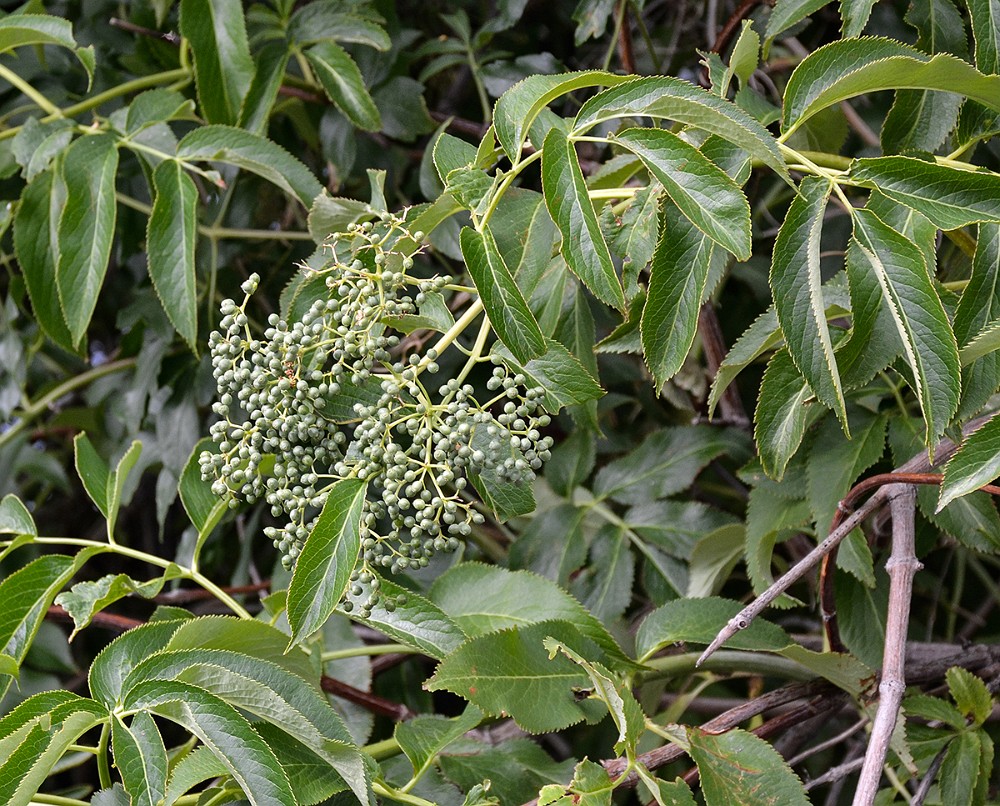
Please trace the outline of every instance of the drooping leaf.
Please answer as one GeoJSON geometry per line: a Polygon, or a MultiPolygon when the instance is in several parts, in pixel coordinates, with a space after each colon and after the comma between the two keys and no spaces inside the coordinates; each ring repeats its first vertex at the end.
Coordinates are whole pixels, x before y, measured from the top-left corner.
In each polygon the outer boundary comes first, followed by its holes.
{"type": "Polygon", "coordinates": [[[633,78],[603,91],[584,103],[574,121],[572,132],[575,135],[584,133],[600,123],[617,118],[650,117],[656,119],[669,119],[707,131],[735,144],[769,167],[782,177],[787,178],[788,172],[773,136],[756,120],[734,104],[727,102],[710,92],[678,78],[663,76],[633,78]]]}
{"type": "Polygon", "coordinates": [[[686,731],[690,746],[689,753],[698,766],[702,789],[708,806],[735,806],[739,804],[757,803],[763,806],[809,806],[809,801],[801,782],[771,744],[739,728],[718,734],[704,731],[696,727],[687,727],[686,731]]]}
{"type": "Polygon", "coordinates": [[[625,309],[625,297],[615,270],[581,171],[574,146],[560,129],[553,129],[545,139],[542,162],[542,182],[546,205],[562,236],[562,253],[569,267],[599,299],[620,310],[625,309]]]}
{"type": "Polygon", "coordinates": [[[241,106],[253,79],[255,67],[250,51],[242,5],[238,0],[182,0],[180,7],[180,32],[190,44],[194,57],[195,79],[202,114],[209,123],[235,124],[239,117],[241,106]]]}
{"type": "Polygon", "coordinates": [[[357,605],[366,600],[370,595],[370,584],[361,584],[362,592],[357,596],[349,592],[345,600],[351,602],[354,609],[350,614],[352,619],[375,628],[392,639],[413,647],[433,658],[440,659],[452,652],[466,640],[467,636],[460,626],[436,604],[419,594],[401,587],[384,578],[379,580],[382,597],[366,618],[357,614],[357,605]],[[392,610],[387,609],[385,603],[388,599],[396,603],[392,610]]]}
{"type": "Polygon", "coordinates": [[[37,536],[37,528],[29,510],[15,494],[7,494],[0,502],[0,534],[25,535],[37,536]]]}
{"type": "Polygon", "coordinates": [[[547,639],[544,643],[552,658],[558,653],[562,653],[579,665],[588,673],[593,689],[592,697],[600,700],[606,705],[619,732],[618,738],[615,744],[615,751],[619,754],[634,754],[637,742],[645,730],[645,716],[628,683],[622,679],[617,679],[600,663],[588,660],[569,647],[554,639],[547,639]]]}
{"type": "Polygon", "coordinates": [[[769,362],[761,384],[754,418],[755,422],[754,434],[763,467],[769,476],[778,481],[783,477],[786,466],[796,452],[803,438],[810,409],[811,390],[796,368],[787,350],[783,349],[774,354],[769,362]]]}
{"type": "Polygon", "coordinates": [[[960,360],[963,366],[962,390],[963,394],[958,417],[963,418],[979,410],[1000,385],[1000,354],[985,355],[976,360],[970,360],[966,349],[981,333],[985,339],[989,331],[988,325],[1000,317],[1000,224],[980,224],[975,254],[968,284],[959,301],[953,320],[955,335],[960,348],[960,360]]]}
{"type": "Polygon", "coordinates": [[[855,242],[880,284],[886,303],[890,306],[909,366],[914,374],[926,426],[926,444],[934,444],[958,407],[960,377],[957,344],[944,308],[931,282],[923,256],[918,248],[867,210],[855,210],[855,242]]]}
{"type": "Polygon", "coordinates": [[[665,205],[661,215],[660,236],[652,258],[647,295],[640,322],[640,333],[645,359],[658,389],[681,369],[694,341],[711,262],[713,246],[708,237],[679,215],[673,206],[665,205]]]}
{"type": "Polygon", "coordinates": [[[830,183],[820,177],[807,177],[801,184],[799,193],[793,200],[775,242],[770,275],[770,282],[776,311],[790,356],[818,399],[836,413],[846,431],[847,416],[838,368],[826,316],[826,304],[823,293],[820,260],[820,242],[824,215],[831,188],[830,183]]]}
{"type": "Polygon", "coordinates": [[[964,61],[950,54],[929,55],[894,40],[872,37],[865,37],[860,39],[836,41],[817,49],[799,64],[790,77],[785,91],[782,128],[786,136],[822,109],[861,94],[891,89],[925,89],[959,93],[1000,112],[1000,77],[984,75],[964,61]]]}
{"type": "Polygon", "coordinates": [[[959,448],[946,465],[940,490],[937,508],[939,511],[952,501],[975,490],[1000,476],[1000,419],[994,418],[966,437],[959,448]]]}
{"type": "Polygon", "coordinates": [[[506,359],[515,372],[525,374],[529,385],[544,390],[544,408],[551,413],[557,413],[562,407],[582,404],[600,397],[604,391],[578,358],[569,352],[563,344],[552,339],[544,339],[544,353],[525,362],[520,362],[501,348],[494,351],[506,359]]]}
{"type": "Polygon", "coordinates": [[[118,715],[112,718],[112,743],[115,765],[121,773],[124,784],[133,806],[157,806],[166,795],[167,756],[163,741],[155,722],[148,712],[140,711],[132,719],[127,727],[118,715]]]}
{"type": "Polygon", "coordinates": [[[741,260],[749,258],[751,252],[750,209],[746,198],[733,180],[692,145],[666,129],[629,129],[618,134],[615,140],[640,158],[648,170],[663,186],[680,211],[703,233],[741,260]]]}
{"type": "Polygon", "coordinates": [[[273,752],[238,711],[219,698],[196,686],[172,680],[150,680],[133,687],[127,702],[130,709],[144,710],[177,723],[196,736],[220,759],[254,806],[294,806],[295,802],[288,780],[273,752]]]}
{"type": "Polygon", "coordinates": [[[288,591],[287,609],[292,644],[300,642],[320,628],[333,612],[347,588],[350,576],[358,560],[361,547],[361,515],[368,483],[358,479],[342,479],[332,486],[322,510],[299,555],[288,591]]]}
{"type": "Polygon", "coordinates": [[[308,210],[311,206],[314,198],[320,194],[322,187],[307,167],[282,147],[264,137],[225,125],[210,125],[197,128],[183,138],[178,145],[178,159],[190,161],[214,161],[234,165],[261,176],[300,200],[308,210]]]}
{"type": "Polygon", "coordinates": [[[910,157],[895,156],[855,160],[851,170],[851,179],[863,186],[879,190],[882,194],[921,213],[940,229],[951,230],[982,221],[1000,221],[1000,175],[962,170],[910,157]]]}
{"type": "Polygon", "coordinates": [[[765,45],[765,52],[771,41],[787,30],[795,25],[827,4],[828,0],[777,0],[774,9],[768,19],[767,23],[765,45]]]}
{"type": "Polygon", "coordinates": [[[76,584],[69,590],[56,597],[55,603],[64,608],[74,620],[74,630],[71,637],[90,624],[94,616],[109,605],[127,596],[134,595],[149,599],[159,594],[165,583],[182,575],[181,569],[172,563],[161,576],[145,582],[137,582],[124,573],[109,575],[95,581],[83,581],[76,584]]]}
{"type": "Polygon", "coordinates": [[[92,46],[84,48],[78,47],[69,21],[53,15],[25,13],[11,13],[0,20],[0,52],[5,52],[19,47],[48,44],[63,47],[73,52],[85,69],[89,79],[92,79],[95,67],[94,51],[92,46]]]}
{"type": "Polygon", "coordinates": [[[59,251],[56,276],[59,299],[74,344],[79,345],[85,336],[107,270],[116,221],[115,179],[118,163],[118,152],[114,138],[106,133],[79,138],[66,150],[62,164],[61,177],[66,189],[65,205],[58,221],[58,235],[59,251]]]}
{"type": "Polygon", "coordinates": [[[305,55],[328,96],[357,127],[369,131],[378,131],[382,125],[381,117],[366,87],[358,66],[346,51],[334,42],[327,40],[316,44],[306,50],[305,55]]]}
{"type": "Polygon", "coordinates": [[[192,349],[196,351],[197,331],[197,298],[195,262],[198,193],[193,181],[176,161],[164,160],[155,170],[153,176],[155,197],[147,231],[147,251],[150,277],[171,323],[192,349]]]}
{"type": "Polygon", "coordinates": [[[545,107],[558,97],[576,90],[596,86],[613,86],[625,81],[627,77],[599,71],[581,71],[554,75],[533,75],[517,83],[503,94],[496,103],[493,123],[497,138],[508,157],[516,162],[519,158],[524,140],[534,121],[545,107]]]}
{"type": "Polygon", "coordinates": [[[842,39],[847,39],[859,37],[863,31],[869,19],[875,0],[840,0],[840,13],[843,21],[842,30],[842,39]]]}
{"type": "Polygon", "coordinates": [[[493,329],[516,358],[524,363],[545,353],[545,338],[514,280],[499,250],[491,232],[487,226],[481,233],[469,228],[462,229],[461,244],[464,258],[478,290],[493,329]]]}
{"type": "Polygon", "coordinates": [[[36,320],[46,335],[59,345],[72,352],[75,348],[73,336],[68,328],[58,295],[57,274],[59,241],[57,235],[58,220],[65,203],[65,185],[57,167],[38,176],[23,190],[15,217],[13,231],[15,250],[27,288],[36,320]]]}

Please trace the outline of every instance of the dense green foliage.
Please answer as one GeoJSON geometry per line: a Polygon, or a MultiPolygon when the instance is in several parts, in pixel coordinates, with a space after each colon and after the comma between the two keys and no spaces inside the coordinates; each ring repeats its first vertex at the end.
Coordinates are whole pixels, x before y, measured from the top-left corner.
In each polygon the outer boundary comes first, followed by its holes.
{"type": "Polygon", "coordinates": [[[1000,517],[990,496],[1000,463],[1000,197],[1000,8],[995,0],[700,2],[625,0],[446,2],[316,0],[30,3],[0,21],[0,435],[0,803],[72,806],[266,804],[793,804],[850,802],[877,712],[899,680],[877,685],[896,659],[909,684],[885,762],[875,755],[875,803],[988,804],[997,798],[995,697],[1000,679],[1000,517]],[[918,485],[913,602],[881,568],[891,549],[898,570],[903,517],[839,524],[895,469],[918,485]],[[844,541],[751,624],[740,610],[838,527],[844,541]],[[741,629],[702,664],[698,655],[728,622],[741,629]]]}

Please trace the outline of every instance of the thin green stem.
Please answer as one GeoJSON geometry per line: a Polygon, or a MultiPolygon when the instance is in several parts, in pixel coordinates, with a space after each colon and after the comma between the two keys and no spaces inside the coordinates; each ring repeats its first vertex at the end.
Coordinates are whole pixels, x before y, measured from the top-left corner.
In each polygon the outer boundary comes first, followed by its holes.
{"type": "Polygon", "coordinates": [[[110,719],[103,724],[97,747],[97,762],[100,784],[102,789],[110,788],[112,785],[108,753],[108,748],[111,731],[111,723],[110,719]]]}
{"type": "MultiPolygon", "coordinates": [[[[168,84],[181,80],[190,81],[190,70],[185,68],[180,68],[134,79],[107,90],[63,109],[56,109],[40,121],[44,123],[63,117],[70,118],[95,108],[107,102],[128,94],[163,84],[168,84]]],[[[0,132],[0,141],[14,137],[22,129],[21,125],[0,132]]]]}
{"type": "Polygon", "coordinates": [[[420,650],[401,644],[393,643],[389,644],[371,645],[324,652],[320,656],[324,663],[337,660],[362,656],[376,656],[390,654],[422,654],[420,650]]]}
{"type": "Polygon", "coordinates": [[[25,80],[4,65],[0,63],[0,77],[6,80],[34,102],[37,106],[50,115],[57,117],[62,117],[62,111],[44,95],[33,87],[25,80]]]}
{"type": "Polygon", "coordinates": [[[398,789],[393,788],[380,781],[373,781],[373,790],[376,794],[389,799],[395,802],[409,804],[412,806],[436,806],[436,804],[420,797],[406,793],[398,789]]]}
{"type": "Polygon", "coordinates": [[[777,655],[755,652],[735,650],[721,650],[712,655],[700,666],[695,665],[700,654],[696,652],[686,653],[644,660],[643,664],[650,670],[639,674],[640,680],[644,681],[685,676],[696,672],[707,671],[729,674],[740,673],[758,675],[769,675],[789,680],[804,681],[815,679],[816,674],[801,664],[777,655]]]}
{"type": "Polygon", "coordinates": [[[494,213],[496,208],[507,189],[517,176],[527,167],[536,161],[541,159],[543,151],[541,148],[518,162],[504,178],[498,186],[488,206],[477,225],[477,229],[481,232],[494,213]]]}
{"type": "Polygon", "coordinates": [[[380,761],[400,754],[402,750],[398,742],[393,736],[389,738],[378,742],[369,744],[362,748],[365,753],[376,761],[380,761]]]}
{"type": "Polygon", "coordinates": [[[86,386],[102,377],[131,368],[136,364],[136,358],[128,358],[103,364],[70,378],[26,407],[12,414],[13,425],[0,435],[0,448],[15,437],[35,419],[61,398],[82,387],[86,386]]]}
{"type": "MultiPolygon", "coordinates": [[[[312,235],[308,232],[276,230],[246,229],[233,229],[212,225],[206,225],[198,224],[198,233],[206,238],[215,239],[265,240],[282,241],[313,241],[312,235]]],[[[119,192],[116,196],[116,200],[124,206],[146,215],[152,215],[152,206],[119,192]]]]}
{"type": "Polygon", "coordinates": [[[29,806],[36,804],[43,804],[46,806],[87,806],[89,802],[69,797],[41,793],[37,793],[32,796],[29,806]]]}
{"type": "MultiPolygon", "coordinates": [[[[212,594],[240,618],[251,619],[252,615],[227,593],[200,572],[181,566],[172,561],[119,544],[110,544],[82,538],[58,537],[34,537],[31,542],[42,545],[69,546],[98,549],[102,552],[111,552],[164,569],[173,567],[179,570],[181,578],[188,579],[212,594]]],[[[0,541],[0,548],[11,545],[12,540],[0,541]]]]}
{"type": "MultiPolygon", "coordinates": [[[[439,355],[458,338],[479,315],[485,309],[481,300],[477,298],[455,324],[434,344],[432,349],[436,350],[439,355]]],[[[419,375],[432,361],[426,355],[420,362],[415,369],[415,374],[419,375]]]]}

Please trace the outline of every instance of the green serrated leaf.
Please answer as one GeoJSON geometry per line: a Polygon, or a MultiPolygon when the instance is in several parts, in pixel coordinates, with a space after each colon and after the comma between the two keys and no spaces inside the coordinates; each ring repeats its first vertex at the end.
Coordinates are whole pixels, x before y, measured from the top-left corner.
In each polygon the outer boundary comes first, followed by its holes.
{"type": "Polygon", "coordinates": [[[134,667],[151,655],[165,647],[174,633],[184,622],[180,620],[167,620],[148,623],[127,632],[115,639],[98,654],[89,670],[88,683],[92,696],[109,708],[119,704],[123,683],[134,667]]]}
{"type": "Polygon", "coordinates": [[[950,54],[929,55],[894,40],[872,37],[833,42],[816,50],[800,63],[790,77],[785,90],[782,129],[786,137],[817,112],[854,96],[889,89],[922,89],[955,92],[1000,112],[1000,76],[983,75],[966,62],[950,54]]]}
{"type": "Polygon", "coordinates": [[[562,621],[544,621],[540,623],[492,632],[470,639],[441,662],[433,675],[424,685],[428,691],[448,690],[471,702],[490,715],[509,714],[520,727],[533,734],[561,729],[598,715],[594,705],[603,713],[604,707],[594,702],[576,700],[575,690],[588,687],[590,681],[584,670],[563,655],[550,658],[543,644],[544,639],[551,637],[573,648],[585,657],[602,654],[592,642],[582,636],[570,623],[562,621]]]}
{"type": "Polygon", "coordinates": [[[382,126],[381,115],[366,87],[358,66],[345,50],[330,40],[320,42],[304,51],[306,57],[331,101],[359,128],[369,131],[378,131],[382,126]]]}
{"type": "Polygon", "coordinates": [[[572,135],[582,134],[600,123],[617,118],[646,117],[657,119],[670,119],[717,135],[743,149],[787,180],[788,172],[775,140],[760,123],[738,107],[701,88],[675,77],[656,76],[630,79],[596,95],[582,106],[573,124],[572,135]]]}
{"type": "Polygon", "coordinates": [[[590,661],[566,645],[554,639],[545,639],[544,644],[549,651],[550,659],[560,652],[583,668],[590,679],[592,686],[591,697],[601,700],[607,707],[619,732],[615,747],[615,753],[633,755],[638,741],[645,730],[645,716],[627,681],[614,678],[611,673],[600,663],[590,661]]]}
{"type": "Polygon", "coordinates": [[[768,476],[777,481],[781,480],[788,463],[797,451],[803,437],[810,411],[811,390],[796,368],[787,350],[783,349],[774,354],[769,362],[761,384],[754,418],[755,422],[754,434],[763,467],[768,476]]]}
{"type": "Polygon", "coordinates": [[[479,637],[498,630],[555,619],[571,624],[585,637],[601,648],[606,664],[630,663],[605,627],[569,594],[549,580],[526,571],[509,571],[500,567],[474,563],[464,563],[455,566],[436,580],[430,591],[430,599],[450,616],[469,637],[479,637]]]}
{"type": "Polygon", "coordinates": [[[859,37],[863,31],[869,19],[875,0],[840,0],[840,12],[842,20],[842,39],[849,39],[859,37]]]}
{"type": "Polygon", "coordinates": [[[1000,418],[993,418],[974,432],[966,436],[958,450],[946,465],[938,499],[937,512],[953,500],[967,494],[992,481],[1000,475],[1000,418]]]}
{"type": "Polygon", "coordinates": [[[978,677],[967,670],[957,666],[949,669],[946,674],[946,678],[950,693],[960,711],[972,719],[974,727],[981,725],[989,718],[993,708],[993,698],[986,684],[978,677]]]}
{"type": "Polygon", "coordinates": [[[463,255],[493,329],[518,360],[524,362],[542,355],[546,349],[545,338],[514,280],[499,250],[491,232],[487,226],[481,233],[469,228],[463,229],[460,236],[463,255]]]}
{"type": "Polygon", "coordinates": [[[387,579],[380,578],[381,599],[366,618],[357,614],[358,605],[370,598],[370,583],[359,583],[363,591],[358,595],[349,593],[345,600],[351,602],[353,609],[350,614],[352,619],[373,627],[395,640],[417,649],[431,657],[441,659],[453,651],[467,639],[466,634],[456,622],[436,604],[420,595],[399,586],[387,579]],[[386,610],[385,600],[395,600],[394,610],[386,610]]]}
{"type": "Polygon", "coordinates": [[[733,180],[692,145],[666,129],[629,129],[618,134],[614,139],[640,158],[648,170],[663,186],[680,211],[703,233],[741,260],[746,260],[751,255],[750,209],[746,198],[733,180]]]}
{"type": "Polygon", "coordinates": [[[59,260],[59,241],[57,235],[59,216],[65,204],[65,186],[58,167],[37,176],[24,190],[15,216],[13,228],[14,247],[27,288],[36,320],[47,336],[59,345],[71,352],[76,352],[73,336],[67,325],[59,299],[57,283],[57,268],[59,260]]]}
{"type": "Polygon", "coordinates": [[[597,86],[613,86],[627,79],[623,76],[597,71],[580,71],[555,75],[533,75],[517,83],[500,97],[495,105],[493,126],[497,138],[508,157],[517,162],[526,136],[536,118],[547,105],[559,97],[575,90],[597,86]]]}
{"type": "Polygon", "coordinates": [[[268,42],[254,55],[255,69],[252,80],[243,98],[237,124],[240,128],[259,135],[266,135],[266,128],[285,75],[290,53],[285,42],[268,42]]]}
{"type": "Polygon", "coordinates": [[[7,494],[0,502],[0,534],[26,535],[37,536],[37,528],[33,518],[27,508],[15,494],[7,494]]]}
{"type": "Polygon", "coordinates": [[[889,305],[909,365],[915,376],[926,427],[925,443],[929,446],[936,441],[957,409],[960,390],[960,376],[957,344],[944,308],[930,279],[923,256],[918,248],[867,210],[854,210],[855,240],[870,270],[878,279],[885,301],[889,305]]]}
{"type": "Polygon", "coordinates": [[[148,712],[140,711],[132,719],[127,727],[118,715],[113,717],[111,734],[115,765],[121,774],[124,785],[133,806],[157,806],[166,795],[167,756],[163,741],[155,722],[148,712]]]}
{"type": "Polygon", "coordinates": [[[58,220],[57,234],[59,246],[56,280],[60,304],[75,346],[82,342],[95,307],[107,269],[116,223],[115,179],[118,163],[118,152],[114,138],[106,133],[79,138],[66,150],[62,163],[61,177],[66,189],[65,205],[58,220]]]}
{"type": "Polygon", "coordinates": [[[270,748],[237,710],[219,698],[196,686],[172,680],[150,680],[137,684],[130,693],[128,708],[144,710],[179,724],[208,746],[238,783],[253,806],[296,806],[288,779],[270,748]]]}
{"type": "Polygon", "coordinates": [[[197,128],[183,138],[178,145],[178,159],[190,161],[214,161],[233,165],[261,176],[300,200],[306,208],[310,208],[316,196],[320,195],[323,188],[306,166],[282,147],[264,137],[226,125],[210,125],[197,128]]]}
{"type": "Polygon", "coordinates": [[[197,296],[195,262],[198,193],[193,181],[177,161],[165,160],[155,170],[153,176],[155,197],[147,231],[147,247],[149,274],[165,312],[177,331],[193,350],[197,351],[197,296]]]}
{"type": "Polygon", "coordinates": [[[980,771],[980,744],[977,736],[970,732],[961,732],[950,741],[940,768],[939,777],[942,803],[973,803],[973,797],[980,771]]]}
{"type": "MultiPolygon", "coordinates": [[[[675,643],[688,642],[707,645],[712,641],[720,629],[743,608],[738,602],[715,597],[693,599],[677,599],[654,610],[642,621],[636,634],[636,653],[640,661],[645,661],[662,649],[675,643]]],[[[792,643],[791,639],[782,628],[761,619],[755,619],[748,628],[738,633],[725,645],[737,649],[778,651],[792,643]]]]}
{"type": "Polygon", "coordinates": [[[551,413],[555,413],[565,406],[578,405],[601,397],[604,391],[578,358],[569,352],[563,344],[551,339],[544,339],[544,353],[522,363],[502,349],[495,349],[496,353],[504,358],[516,373],[524,373],[530,385],[544,390],[544,409],[551,413]]]}
{"type": "Polygon", "coordinates": [[[163,576],[144,582],[138,582],[125,574],[108,575],[96,581],[85,581],[77,583],[72,588],[56,597],[55,602],[66,610],[73,619],[74,627],[71,639],[81,630],[90,624],[94,615],[113,603],[127,596],[134,595],[149,599],[159,594],[166,582],[181,577],[183,571],[177,566],[172,564],[164,570],[163,576]]]}
{"type": "Polygon", "coordinates": [[[299,643],[321,627],[333,612],[347,588],[350,576],[358,560],[361,547],[361,516],[368,482],[357,479],[344,479],[335,483],[331,488],[324,506],[297,559],[289,588],[287,606],[292,644],[299,643]]]}
{"type": "Polygon", "coordinates": [[[95,64],[93,47],[82,48],[78,47],[73,35],[71,22],[53,15],[24,13],[11,13],[0,20],[0,52],[4,52],[25,46],[46,44],[60,46],[73,51],[86,71],[90,81],[93,77],[95,64]]]}
{"type": "Polygon", "coordinates": [[[848,427],[846,410],[841,383],[826,315],[826,304],[823,293],[820,260],[820,242],[824,215],[831,188],[831,184],[822,178],[807,177],[801,184],[799,194],[794,198],[775,242],[770,275],[770,282],[776,311],[790,356],[818,399],[837,414],[846,432],[848,427]]]}
{"type": "Polygon", "coordinates": [[[708,806],[725,806],[754,803],[763,806],[810,806],[801,781],[771,744],[739,728],[717,734],[703,731],[696,727],[688,727],[686,731],[690,746],[689,753],[698,766],[701,784],[708,806]]]}
{"type": "Polygon", "coordinates": [[[542,163],[542,182],[546,205],[562,236],[562,253],[570,268],[599,299],[620,310],[625,309],[625,297],[617,276],[592,203],[589,198],[574,146],[560,129],[553,129],[545,139],[542,163]]]}
{"type": "Polygon", "coordinates": [[[966,171],[910,157],[895,156],[854,160],[850,176],[858,184],[878,190],[886,196],[921,213],[940,229],[951,230],[982,221],[1000,221],[1000,175],[990,173],[966,171]]]}
{"type": "Polygon", "coordinates": [[[190,44],[194,56],[195,80],[202,114],[209,123],[233,124],[237,122],[243,100],[251,84],[256,68],[250,52],[242,4],[237,0],[182,0],[180,7],[180,32],[190,44]]]}
{"type": "Polygon", "coordinates": [[[484,714],[470,703],[459,717],[450,719],[435,715],[423,715],[397,725],[394,734],[403,752],[411,762],[415,777],[419,777],[432,764],[439,753],[481,723],[484,714]]]}
{"type": "Polygon", "coordinates": [[[765,43],[765,58],[771,41],[787,30],[800,22],[808,16],[814,13],[827,4],[830,0],[777,0],[773,10],[768,19],[767,24],[765,43]]]}

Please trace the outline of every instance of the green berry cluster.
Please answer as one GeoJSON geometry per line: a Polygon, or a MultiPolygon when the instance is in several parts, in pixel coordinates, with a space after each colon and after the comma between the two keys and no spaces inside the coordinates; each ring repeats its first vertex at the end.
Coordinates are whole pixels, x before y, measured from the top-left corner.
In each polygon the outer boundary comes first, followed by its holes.
{"type": "Polygon", "coordinates": [[[550,418],[543,410],[544,390],[527,386],[527,379],[509,368],[499,357],[467,352],[454,338],[446,341],[468,356],[465,371],[441,384],[426,385],[426,379],[440,372],[437,349],[403,355],[404,345],[390,323],[418,312],[429,294],[447,293],[457,280],[447,275],[421,277],[400,244],[420,242],[422,233],[408,233],[402,220],[388,215],[380,222],[355,225],[331,238],[331,257],[318,269],[306,269],[323,293],[296,322],[272,314],[261,338],[254,338],[245,307],[259,284],[256,275],[243,284],[244,302],[223,301],[220,330],[211,334],[210,347],[219,396],[214,408],[220,419],[210,429],[219,451],[201,454],[202,477],[213,481],[213,491],[232,500],[266,501],[285,525],[266,529],[288,566],[294,563],[334,482],[353,477],[369,482],[361,519],[362,559],[352,577],[351,594],[369,593],[359,610],[368,612],[380,596],[376,568],[393,572],[424,567],[434,552],[454,550],[483,518],[473,491],[480,476],[508,483],[528,482],[549,456],[552,438],[541,435],[550,418]],[[464,379],[475,363],[494,363],[483,394],[464,379]]]}

